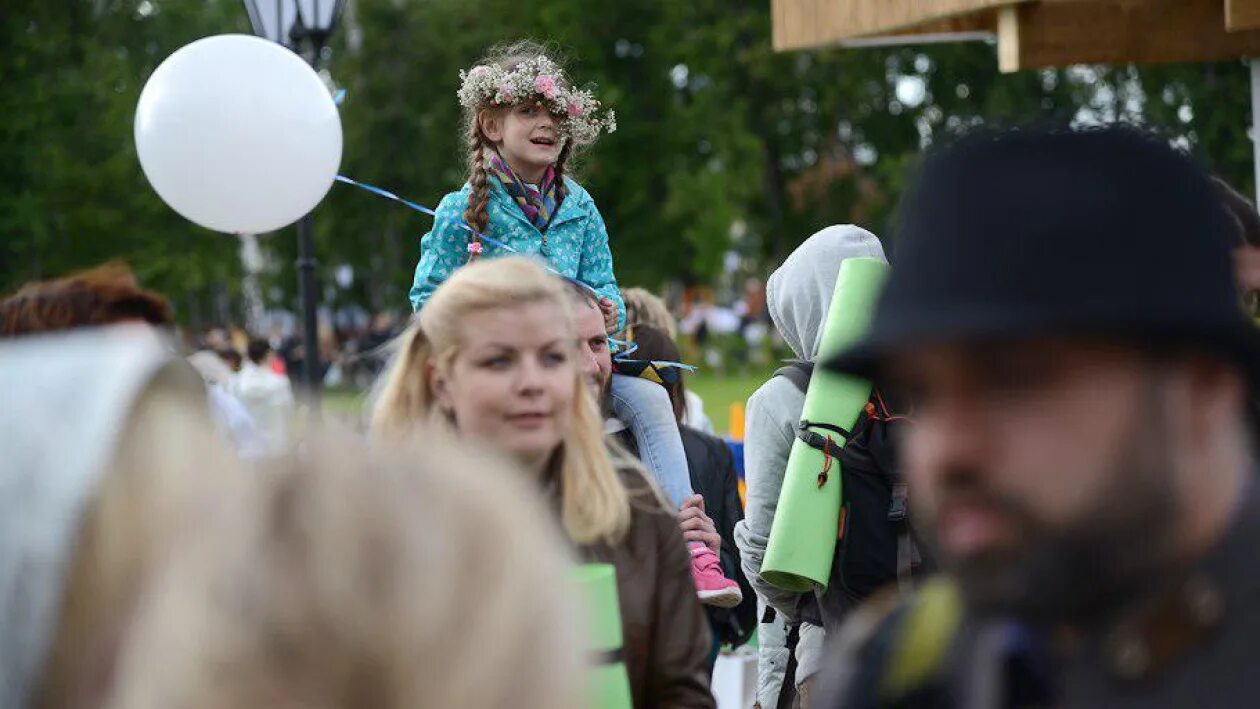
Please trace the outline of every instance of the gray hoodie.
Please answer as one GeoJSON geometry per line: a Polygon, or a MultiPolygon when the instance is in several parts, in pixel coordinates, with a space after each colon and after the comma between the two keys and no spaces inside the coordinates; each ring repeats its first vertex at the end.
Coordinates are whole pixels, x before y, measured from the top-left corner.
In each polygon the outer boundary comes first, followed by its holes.
{"type": "MultiPolygon", "coordinates": [[[[736,525],[735,536],[745,574],[761,600],[791,619],[800,596],[766,583],[759,574],[804,396],[787,378],[775,376],[760,387],[747,401],[744,449],[747,491],[745,519],[736,525]]],[[[831,301],[839,268],[844,259],[854,257],[885,258],[879,239],[869,232],[853,225],[834,225],[817,232],[800,245],[770,277],[767,283],[767,308],[776,327],[797,358],[812,361],[820,348],[824,324],[831,301]]],[[[821,650],[821,629],[803,628],[798,658],[798,681],[816,672],[817,652],[821,650]]],[[[767,659],[776,669],[782,664],[773,656],[783,650],[762,647],[762,676],[758,682],[777,694],[776,685],[783,680],[767,676],[767,659]]]]}

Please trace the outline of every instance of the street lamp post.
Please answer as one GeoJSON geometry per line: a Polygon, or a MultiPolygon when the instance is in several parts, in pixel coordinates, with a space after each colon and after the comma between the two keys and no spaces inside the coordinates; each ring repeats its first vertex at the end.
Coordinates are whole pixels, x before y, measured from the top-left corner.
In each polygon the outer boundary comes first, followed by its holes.
{"type": "MultiPolygon", "coordinates": [[[[318,68],[323,50],[336,27],[346,0],[244,0],[244,4],[255,34],[289,48],[305,58],[313,68],[318,68]]],[[[320,388],[318,378],[320,352],[318,343],[317,294],[315,276],[317,261],[314,254],[312,216],[308,214],[297,223],[299,288],[303,314],[303,361],[302,384],[312,406],[318,405],[320,388]]]]}

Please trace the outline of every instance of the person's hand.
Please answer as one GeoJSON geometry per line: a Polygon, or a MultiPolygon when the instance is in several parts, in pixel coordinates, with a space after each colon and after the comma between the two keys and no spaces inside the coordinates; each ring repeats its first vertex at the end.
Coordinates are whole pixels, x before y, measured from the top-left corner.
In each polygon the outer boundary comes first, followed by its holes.
{"type": "Polygon", "coordinates": [[[618,322],[618,310],[615,304],[611,299],[604,297],[599,300],[599,307],[603,315],[606,329],[610,333],[614,331],[618,322]]]}
{"type": "Polygon", "coordinates": [[[694,494],[685,500],[680,509],[678,517],[685,541],[702,543],[709,548],[716,554],[720,553],[721,539],[712,520],[705,512],[703,496],[694,494]]]}

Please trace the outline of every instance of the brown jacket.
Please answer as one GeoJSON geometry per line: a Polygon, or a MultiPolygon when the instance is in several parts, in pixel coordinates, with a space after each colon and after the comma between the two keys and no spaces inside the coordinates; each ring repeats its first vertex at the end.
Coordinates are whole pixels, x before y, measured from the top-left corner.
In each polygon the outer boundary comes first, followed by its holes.
{"type": "Polygon", "coordinates": [[[676,518],[664,508],[640,472],[625,472],[621,474],[631,495],[632,521],[628,536],[619,546],[596,545],[578,550],[585,562],[612,563],[616,569],[623,634],[624,657],[636,709],[703,708],[716,707],[709,686],[708,656],[713,646],[709,626],[698,599],[690,571],[690,559],[676,518]]]}

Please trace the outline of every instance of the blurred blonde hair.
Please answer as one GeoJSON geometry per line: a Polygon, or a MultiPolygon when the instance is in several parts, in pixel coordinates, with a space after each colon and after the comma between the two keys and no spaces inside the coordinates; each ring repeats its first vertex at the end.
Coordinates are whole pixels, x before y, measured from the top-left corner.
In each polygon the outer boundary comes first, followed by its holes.
{"type": "MultiPolygon", "coordinates": [[[[431,297],[410,328],[402,335],[394,360],[383,376],[385,382],[371,414],[371,428],[377,438],[401,439],[417,426],[446,421],[438,409],[428,374],[431,368],[449,368],[460,347],[461,327],[470,313],[531,303],[554,303],[558,317],[565,319],[572,333],[572,318],[563,281],[522,256],[477,261],[457,270],[431,297]]],[[[561,444],[558,462],[562,522],[570,538],[580,545],[600,541],[615,544],[621,541],[630,525],[630,509],[627,495],[606,448],[601,417],[593,399],[587,395],[579,367],[573,366],[574,400],[570,429],[561,444]]],[[[576,363],[576,339],[574,335],[571,360],[576,363]]]]}
{"type": "Polygon", "coordinates": [[[53,642],[44,665],[36,707],[99,706],[114,673],[113,658],[131,620],[145,577],[169,551],[169,541],[181,526],[196,523],[210,506],[212,487],[233,474],[235,459],[214,437],[204,398],[192,394],[200,389],[200,382],[191,371],[170,367],[160,373],[134,405],[112,460],[107,466],[79,521],[74,549],[65,578],[53,642]]]}
{"type": "Polygon", "coordinates": [[[639,324],[649,325],[667,333],[671,339],[677,339],[677,325],[664,300],[644,288],[632,287],[623,289],[622,294],[626,306],[628,326],[639,324]]]}
{"type": "Polygon", "coordinates": [[[580,602],[570,584],[565,545],[537,496],[519,476],[487,456],[475,455],[438,436],[424,436],[422,449],[371,452],[360,439],[322,433],[302,456],[278,460],[250,485],[236,485],[237,497],[219,524],[188,535],[154,583],[123,656],[119,682],[110,707],[132,709],[270,707],[335,708],[470,707],[577,708],[586,704],[584,628],[572,617],[580,602]]]}

